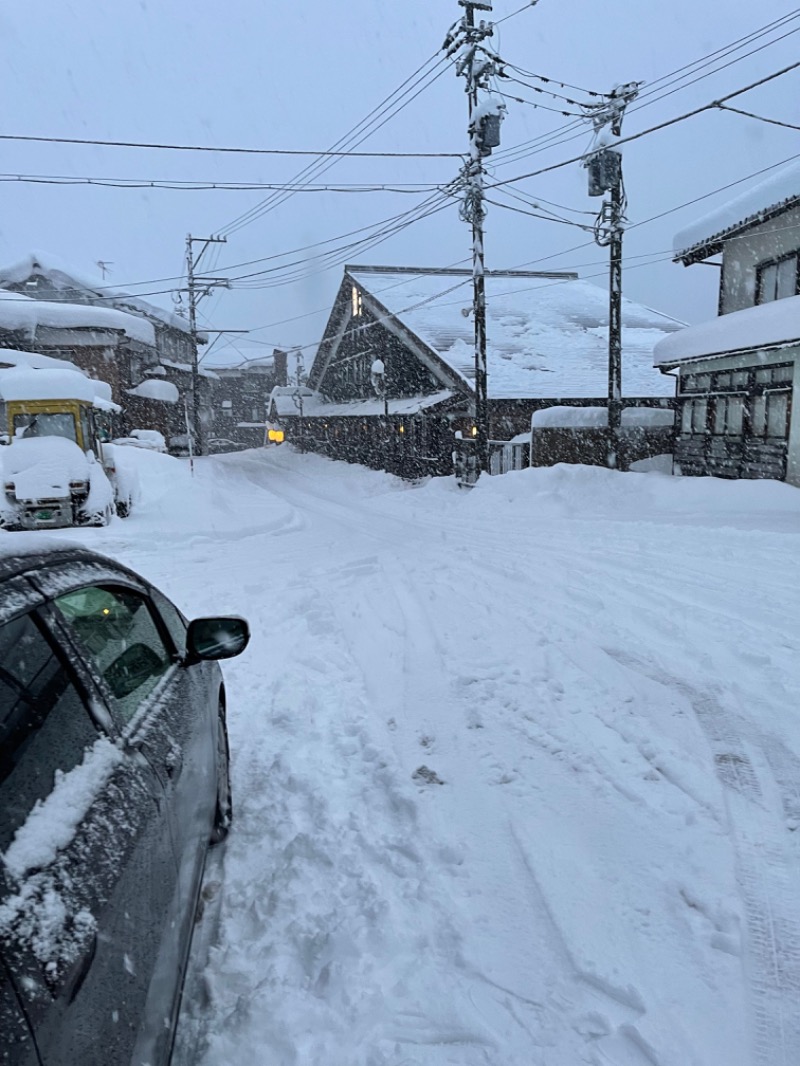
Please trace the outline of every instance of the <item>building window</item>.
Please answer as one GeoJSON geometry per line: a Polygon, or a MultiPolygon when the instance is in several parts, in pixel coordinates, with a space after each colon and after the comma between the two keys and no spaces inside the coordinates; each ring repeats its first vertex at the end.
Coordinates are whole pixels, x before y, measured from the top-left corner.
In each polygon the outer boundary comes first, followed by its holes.
{"type": "Polygon", "coordinates": [[[761,264],[757,269],[757,282],[756,303],[761,304],[794,296],[800,293],[800,254],[796,251],[777,260],[761,264]]]}
{"type": "Polygon", "coordinates": [[[681,429],[683,434],[705,434],[707,427],[707,411],[708,405],[705,399],[684,400],[681,415],[681,429]]]}
{"type": "Polygon", "coordinates": [[[222,400],[221,405],[222,413],[228,416],[232,416],[232,400],[222,400]]]}
{"type": "Polygon", "coordinates": [[[352,286],[351,293],[352,315],[354,317],[361,317],[363,308],[362,305],[362,294],[356,286],[352,286]]]}
{"type": "Polygon", "coordinates": [[[717,397],[714,404],[713,434],[718,435],[723,435],[731,437],[741,437],[743,433],[745,396],[728,396],[726,397],[717,397]]]}

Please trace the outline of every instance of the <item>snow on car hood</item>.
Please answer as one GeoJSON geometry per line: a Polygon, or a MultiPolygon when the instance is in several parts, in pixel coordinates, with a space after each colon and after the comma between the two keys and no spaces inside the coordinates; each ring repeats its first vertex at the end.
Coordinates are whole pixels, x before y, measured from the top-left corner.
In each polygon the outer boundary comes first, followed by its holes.
{"type": "Polygon", "coordinates": [[[6,481],[14,481],[16,498],[27,501],[47,498],[60,498],[70,495],[69,481],[86,481],[89,477],[89,460],[76,443],[62,437],[18,438],[3,453],[3,470],[6,481]]]}

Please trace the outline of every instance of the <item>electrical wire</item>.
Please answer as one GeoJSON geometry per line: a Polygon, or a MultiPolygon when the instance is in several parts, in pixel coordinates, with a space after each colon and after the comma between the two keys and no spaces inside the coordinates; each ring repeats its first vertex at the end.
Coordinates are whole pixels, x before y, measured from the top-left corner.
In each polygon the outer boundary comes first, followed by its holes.
{"type": "MultiPolygon", "coordinates": [[[[676,84],[717,61],[728,56],[800,17],[800,8],[793,11],[710,53],[655,79],[639,97],[639,102],[629,110],[633,112],[667,97],[687,86],[676,84]],[[676,85],[668,92],[662,92],[671,85],[676,85]]],[[[547,149],[571,142],[581,136],[581,132],[574,133],[575,128],[584,125],[581,121],[566,124],[546,134],[495,154],[496,166],[504,166],[536,154],[547,149]],[[570,132],[572,136],[559,136],[570,132]]],[[[687,84],[693,84],[755,53],[750,52],[696,78],[687,84]]],[[[783,39],[783,35],[765,44],[755,51],[760,51],[783,39]]]]}
{"type": "MultiPolygon", "coordinates": [[[[394,117],[439,78],[447,69],[448,63],[436,53],[427,60],[393,92],[352,129],[334,144],[335,149],[341,147],[356,148],[394,117]],[[422,74],[431,63],[435,63],[430,70],[422,74]],[[408,95],[414,90],[413,96],[408,95]]],[[[222,228],[221,232],[230,234],[279,206],[291,197],[291,191],[273,194],[222,228]]],[[[294,183],[303,183],[322,176],[336,161],[336,157],[327,164],[319,159],[308,165],[293,178],[294,183]]]]}
{"type": "Polygon", "coordinates": [[[794,124],[788,123],[763,116],[747,111],[721,104],[716,105],[722,110],[727,111],[767,123],[794,130],[800,130],[800,126],[794,124]]]}
{"type": "MultiPolygon", "coordinates": [[[[776,79],[800,67],[800,60],[722,97],[638,132],[618,139],[616,144],[620,146],[640,139],[719,107],[719,105],[776,79]]],[[[583,156],[576,156],[523,175],[493,183],[493,188],[538,176],[564,167],[582,161],[583,156]]]]}
{"type": "Polygon", "coordinates": [[[69,186],[91,185],[125,189],[163,189],[173,191],[259,191],[265,190],[317,193],[359,193],[386,192],[406,194],[422,194],[440,187],[433,183],[413,183],[381,184],[359,183],[325,184],[288,186],[284,183],[238,183],[190,181],[180,181],[165,179],[145,179],[26,174],[0,174],[0,182],[46,184],[69,186]]]}
{"type": "Polygon", "coordinates": [[[183,145],[168,143],[142,142],[12,134],[0,134],[0,140],[20,142],[49,143],[109,147],[117,147],[195,152],[224,153],[289,156],[387,158],[407,158],[411,159],[434,158],[463,158],[464,153],[454,152],[394,152],[390,151],[374,152],[350,150],[340,151],[249,148],[226,146],[183,145]]]}

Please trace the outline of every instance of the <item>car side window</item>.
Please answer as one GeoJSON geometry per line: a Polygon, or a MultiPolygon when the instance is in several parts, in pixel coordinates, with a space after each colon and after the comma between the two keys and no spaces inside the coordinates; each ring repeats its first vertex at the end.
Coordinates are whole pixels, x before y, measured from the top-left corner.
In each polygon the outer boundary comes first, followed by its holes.
{"type": "Polygon", "coordinates": [[[73,630],[80,644],[108,686],[114,698],[112,707],[123,724],[129,722],[173,663],[171,654],[160,633],[146,596],[139,592],[125,588],[94,585],[67,593],[54,600],[54,605],[73,630]]]}
{"type": "Polygon", "coordinates": [[[186,619],[170,600],[156,589],[152,589],[153,601],[167,629],[179,656],[183,657],[186,651],[186,636],[188,624],[186,619]]]}
{"type": "Polygon", "coordinates": [[[0,813],[0,851],[6,849],[38,800],[43,800],[52,791],[57,772],[68,773],[82,761],[85,750],[97,739],[98,733],[64,663],[32,615],[27,614],[0,625],[0,813]]]}

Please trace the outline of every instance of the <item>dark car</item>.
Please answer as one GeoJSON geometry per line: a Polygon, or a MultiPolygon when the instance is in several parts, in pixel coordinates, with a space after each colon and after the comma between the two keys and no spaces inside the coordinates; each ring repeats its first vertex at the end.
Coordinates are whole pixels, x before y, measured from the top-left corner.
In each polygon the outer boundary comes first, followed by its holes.
{"type": "Polygon", "coordinates": [[[0,558],[0,1063],[29,1066],[162,1066],[169,1062],[207,850],[226,835],[231,816],[224,678],[215,660],[240,654],[250,637],[244,619],[206,618],[189,623],[164,595],[132,571],[89,550],[58,548],[0,558]]]}

